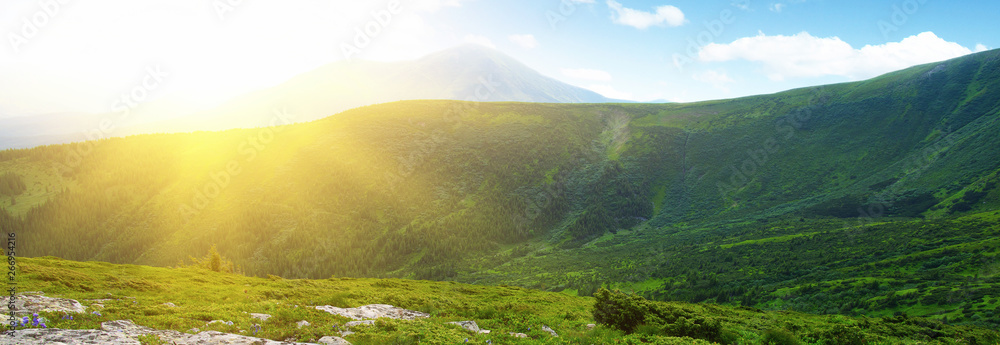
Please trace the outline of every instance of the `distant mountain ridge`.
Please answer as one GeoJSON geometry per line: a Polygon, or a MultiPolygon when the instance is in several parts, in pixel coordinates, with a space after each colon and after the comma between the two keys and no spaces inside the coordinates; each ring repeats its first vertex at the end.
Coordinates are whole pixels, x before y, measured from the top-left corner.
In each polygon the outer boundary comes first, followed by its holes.
{"type": "MultiPolygon", "coordinates": [[[[417,60],[396,62],[337,61],[296,76],[279,85],[240,96],[212,109],[172,119],[138,122],[118,123],[113,136],[257,127],[269,125],[276,112],[289,112],[297,122],[316,120],[350,109],[362,106],[404,100],[440,99],[485,102],[504,101],[546,103],[600,103],[625,101],[610,99],[592,91],[567,84],[543,75],[520,62],[496,50],[478,45],[466,44],[428,55],[417,60]]],[[[37,116],[0,119],[0,148],[20,148],[87,140],[81,133],[96,127],[101,119],[114,116],[110,114],[54,114],[37,116]]]]}
{"type": "Polygon", "coordinates": [[[265,125],[275,109],[285,108],[301,116],[297,121],[307,121],[320,119],[355,107],[404,100],[430,100],[434,99],[485,102],[505,101],[543,103],[602,103],[623,101],[607,98],[595,92],[567,84],[541,74],[518,61],[496,50],[478,45],[467,44],[432,54],[416,60],[399,62],[345,61],[335,62],[295,77],[280,85],[243,96],[206,113],[192,117],[192,128],[216,130],[235,127],[251,127],[265,125]]]}

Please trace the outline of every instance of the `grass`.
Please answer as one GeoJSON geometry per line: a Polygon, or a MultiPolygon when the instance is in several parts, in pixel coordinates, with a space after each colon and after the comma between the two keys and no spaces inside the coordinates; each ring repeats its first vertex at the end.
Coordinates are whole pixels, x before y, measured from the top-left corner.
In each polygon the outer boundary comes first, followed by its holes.
{"type": "MultiPolygon", "coordinates": [[[[665,336],[646,326],[645,331],[628,334],[602,326],[591,329],[593,298],[507,286],[480,286],[457,283],[393,279],[328,278],[316,280],[250,277],[216,272],[194,267],[170,268],[72,261],[51,257],[18,259],[20,290],[44,291],[45,295],[76,299],[88,307],[87,311],[70,319],[64,313],[40,313],[49,321],[48,328],[95,329],[104,321],[127,319],[144,326],[185,332],[194,328],[242,334],[277,340],[293,338],[303,342],[314,342],[325,335],[336,335],[333,328],[351,320],[309,308],[316,305],[348,307],[380,303],[431,313],[431,318],[408,321],[382,319],[370,327],[355,327],[347,339],[355,344],[419,343],[424,344],[486,343],[521,344],[608,344],[708,344],[704,340],[665,336]],[[491,334],[472,334],[447,322],[474,319],[481,328],[492,330],[491,334]],[[273,316],[263,322],[250,318],[249,313],[265,313],[273,316]],[[554,338],[542,330],[544,324],[559,332],[560,338],[554,338]],[[305,319],[311,325],[300,328],[295,323],[305,319]],[[528,334],[529,338],[514,338],[512,332],[528,334]],[[206,324],[212,320],[232,321],[232,325],[221,323],[206,324]]],[[[824,334],[843,324],[859,325],[870,321],[842,316],[826,316],[700,304],[654,302],[672,310],[721,321],[729,344],[763,344],[766,339],[785,339],[781,330],[790,330],[798,334],[824,334]]],[[[900,344],[941,343],[910,341],[907,335],[886,336],[876,327],[872,337],[900,344]]],[[[980,329],[937,325],[963,334],[981,336],[996,336],[995,332],[980,329]]],[[[153,336],[140,338],[143,344],[161,344],[161,340],[153,336]]]]}

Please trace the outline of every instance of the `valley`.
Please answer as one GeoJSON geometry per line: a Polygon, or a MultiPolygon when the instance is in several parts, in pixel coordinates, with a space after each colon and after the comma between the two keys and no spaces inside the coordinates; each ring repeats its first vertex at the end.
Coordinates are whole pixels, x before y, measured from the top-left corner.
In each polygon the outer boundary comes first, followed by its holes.
{"type": "MultiPolygon", "coordinates": [[[[546,322],[578,331],[595,316],[588,311],[601,287],[633,292],[641,296],[723,315],[761,313],[790,321],[824,320],[807,328],[818,333],[834,320],[904,320],[915,315],[934,327],[973,326],[976,332],[998,328],[1000,186],[1000,51],[988,51],[938,63],[922,65],[863,81],[792,90],[775,94],[706,102],[658,104],[602,103],[574,104],[416,100],[363,106],[309,122],[289,123],[277,112],[268,127],[171,134],[154,134],[0,151],[0,182],[8,185],[0,196],[0,225],[5,233],[16,233],[26,286],[72,297],[98,295],[111,288],[133,295],[168,292],[164,282],[114,287],[79,284],[32,270],[67,265],[71,272],[118,266],[129,277],[176,274],[165,268],[108,265],[182,266],[216,247],[240,275],[211,275],[219,281],[291,281],[304,286],[341,276],[372,284],[446,286],[497,292],[513,289],[561,304],[560,314],[545,315],[540,304],[495,313],[434,304],[436,291],[401,301],[402,306],[451,317],[488,314],[487,321],[543,313],[546,322]]],[[[779,322],[738,328],[743,339],[757,340],[769,327],[794,327],[779,322]]],[[[194,324],[135,315],[162,328],[182,329],[194,324]]],[[[305,292],[263,300],[307,299],[305,292]]],[[[492,328],[511,327],[510,320],[485,322],[492,328]]],[[[379,303],[379,298],[354,296],[346,299],[379,303]]],[[[126,319],[138,312],[121,308],[116,313],[126,319]]],[[[411,326],[382,325],[397,332],[411,326]]]]}

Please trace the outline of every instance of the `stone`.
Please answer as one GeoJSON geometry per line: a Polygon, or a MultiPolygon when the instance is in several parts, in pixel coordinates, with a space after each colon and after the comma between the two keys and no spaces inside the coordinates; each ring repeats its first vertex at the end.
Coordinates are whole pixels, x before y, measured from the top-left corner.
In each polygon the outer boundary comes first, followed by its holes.
{"type": "Polygon", "coordinates": [[[160,337],[160,339],[168,343],[172,341],[181,340],[189,336],[190,335],[181,332],[170,330],[157,330],[147,327],[135,324],[130,320],[115,320],[101,323],[101,329],[105,331],[117,334],[123,334],[132,338],[136,338],[140,335],[150,334],[154,334],[160,337]]]}
{"type": "Polygon", "coordinates": [[[29,328],[15,331],[13,336],[0,336],[0,345],[57,344],[92,345],[141,345],[139,341],[121,333],[110,332],[102,330],[95,330],[91,329],[83,330],[69,330],[49,328],[29,328]]]}
{"type": "Polygon", "coordinates": [[[448,322],[448,324],[453,324],[458,325],[469,331],[476,333],[479,333],[481,330],[475,321],[458,321],[454,322],[448,322]]]}
{"type": "Polygon", "coordinates": [[[591,330],[595,328],[597,326],[594,324],[587,324],[586,327],[587,330],[591,330]]]}
{"type": "MultiPolygon", "coordinates": [[[[192,335],[170,330],[157,330],[135,324],[128,320],[116,320],[102,323],[102,329],[67,330],[50,328],[42,329],[35,328],[18,330],[14,332],[14,336],[0,336],[0,345],[28,345],[41,344],[61,345],[65,344],[80,345],[141,345],[137,339],[138,335],[153,334],[158,335],[160,339],[169,344],[182,345],[210,344],[225,345],[320,345],[310,343],[282,342],[259,338],[213,331],[207,331],[192,335]]],[[[331,343],[332,344],[350,344],[346,343],[331,343]]]]}
{"type": "Polygon", "coordinates": [[[206,323],[206,326],[218,323],[231,326],[235,324],[231,321],[217,320],[213,320],[206,323]]]}
{"type": "MultiPolygon", "coordinates": [[[[15,306],[15,313],[18,315],[31,315],[32,313],[45,312],[83,313],[86,309],[80,302],[70,299],[47,297],[38,293],[21,293],[14,298],[15,306]]],[[[0,314],[5,314],[9,315],[9,308],[6,302],[0,309],[0,314]]]]}
{"type": "Polygon", "coordinates": [[[177,341],[176,345],[214,344],[225,345],[305,345],[309,344],[318,345],[313,343],[299,343],[291,341],[285,341],[283,342],[253,337],[214,331],[206,331],[188,337],[184,342],[177,341]]]}
{"type": "Polygon", "coordinates": [[[554,337],[559,337],[559,336],[554,330],[550,328],[546,325],[543,325],[542,328],[543,331],[547,332],[553,336],[554,337]]]}
{"type": "Polygon", "coordinates": [[[519,338],[527,338],[528,336],[528,335],[524,333],[520,333],[510,332],[509,334],[514,337],[519,338]]]}
{"type": "Polygon", "coordinates": [[[161,304],[165,306],[167,307],[174,308],[178,307],[173,303],[169,302],[168,302],[161,304]]]}
{"type": "Polygon", "coordinates": [[[268,314],[256,313],[250,313],[251,318],[260,320],[261,321],[266,321],[270,318],[272,317],[272,316],[268,314]]]}
{"type": "Polygon", "coordinates": [[[340,337],[332,336],[324,336],[318,340],[320,344],[327,345],[351,345],[351,343],[344,339],[340,337]]]}
{"type": "Polygon", "coordinates": [[[353,327],[356,326],[362,325],[369,326],[373,326],[375,322],[374,320],[363,320],[359,321],[351,321],[344,324],[342,328],[348,330],[353,327]]]}
{"type": "Polygon", "coordinates": [[[309,322],[305,320],[301,320],[296,323],[298,329],[299,327],[300,329],[304,327],[312,325],[309,322]]]}
{"type": "Polygon", "coordinates": [[[379,304],[363,305],[356,308],[342,308],[330,306],[316,306],[316,310],[324,311],[336,315],[347,317],[356,320],[374,319],[386,317],[387,318],[407,320],[413,320],[417,318],[426,318],[431,316],[427,313],[399,308],[391,305],[379,304]]]}

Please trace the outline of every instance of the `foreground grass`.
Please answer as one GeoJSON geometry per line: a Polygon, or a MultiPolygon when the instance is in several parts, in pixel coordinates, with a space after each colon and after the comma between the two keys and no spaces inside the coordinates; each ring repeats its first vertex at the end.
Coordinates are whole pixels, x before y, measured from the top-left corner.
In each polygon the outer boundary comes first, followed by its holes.
{"type": "MultiPolygon", "coordinates": [[[[42,313],[51,328],[78,329],[99,328],[102,321],[128,319],[138,324],[158,329],[171,329],[184,332],[194,328],[242,334],[277,340],[295,339],[301,342],[314,342],[324,335],[337,335],[334,328],[350,320],[307,307],[318,305],[349,307],[380,303],[431,313],[432,318],[413,321],[381,320],[373,327],[355,327],[356,334],[345,337],[354,344],[416,343],[437,344],[474,343],[531,344],[567,343],[576,344],[612,343],[631,344],[645,343],[676,344],[709,343],[705,340],[669,336],[649,327],[641,327],[630,335],[604,325],[589,330],[586,325],[595,322],[591,312],[595,299],[507,286],[479,286],[456,283],[391,279],[332,278],[320,280],[292,280],[276,277],[260,278],[214,272],[198,268],[168,268],[73,261],[46,257],[18,259],[20,291],[43,291],[47,296],[76,299],[88,307],[86,314],[77,315],[71,320],[61,313],[42,313]],[[492,334],[471,334],[447,321],[473,320],[492,334]],[[265,313],[274,316],[264,322],[251,318],[249,313],[265,313]],[[560,333],[558,339],[541,330],[543,324],[560,333]],[[232,321],[232,325],[218,323],[206,325],[211,320],[232,321]],[[529,338],[514,338],[510,332],[525,333],[529,338]],[[295,323],[305,319],[311,325],[299,328],[295,323]]],[[[838,335],[862,335],[863,342],[895,344],[969,343],[1000,339],[995,332],[976,328],[947,326],[921,319],[863,319],[684,303],[659,303],[667,308],[721,323],[727,344],[763,344],[767,341],[786,343],[828,343],[838,335]]]]}

